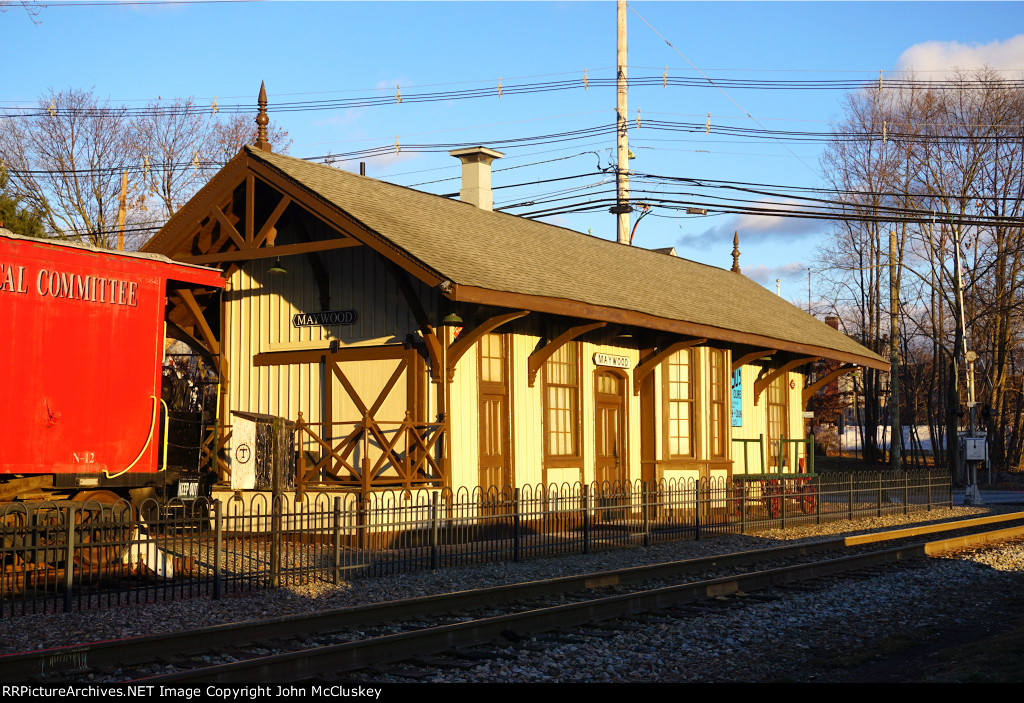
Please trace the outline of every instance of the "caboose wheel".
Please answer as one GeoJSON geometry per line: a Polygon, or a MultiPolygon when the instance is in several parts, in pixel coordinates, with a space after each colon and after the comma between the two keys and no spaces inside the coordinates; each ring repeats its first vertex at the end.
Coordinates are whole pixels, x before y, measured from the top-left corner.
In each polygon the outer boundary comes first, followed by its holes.
{"type": "Polygon", "coordinates": [[[72,497],[73,501],[85,503],[75,514],[75,523],[80,526],[76,531],[77,542],[73,560],[76,565],[84,569],[103,568],[119,561],[127,548],[131,535],[131,527],[129,523],[131,516],[131,510],[119,495],[109,491],[95,490],[79,492],[72,497]],[[119,502],[122,509],[118,510],[119,502]]]}

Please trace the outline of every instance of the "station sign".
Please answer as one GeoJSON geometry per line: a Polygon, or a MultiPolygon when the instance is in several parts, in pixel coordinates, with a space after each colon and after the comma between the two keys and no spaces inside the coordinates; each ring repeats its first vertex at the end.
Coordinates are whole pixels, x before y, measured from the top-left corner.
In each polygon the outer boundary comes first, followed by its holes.
{"type": "Polygon", "coordinates": [[[336,311],[325,311],[309,313],[298,313],[293,316],[293,326],[297,328],[304,327],[340,325],[352,325],[356,320],[356,310],[338,310],[336,311]]]}
{"type": "Polygon", "coordinates": [[[606,354],[607,353],[595,353],[593,357],[594,364],[597,366],[611,367],[625,369],[630,368],[630,359],[626,356],[606,354]]]}

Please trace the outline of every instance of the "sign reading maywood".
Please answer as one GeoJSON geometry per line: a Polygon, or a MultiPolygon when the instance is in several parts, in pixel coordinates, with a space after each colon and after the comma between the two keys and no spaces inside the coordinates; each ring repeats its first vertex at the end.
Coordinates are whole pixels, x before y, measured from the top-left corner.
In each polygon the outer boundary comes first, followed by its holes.
{"type": "Polygon", "coordinates": [[[298,327],[327,326],[325,325],[349,325],[354,323],[356,319],[356,314],[355,310],[340,310],[338,311],[326,311],[310,313],[299,313],[294,315],[293,320],[293,326],[298,327]]]}

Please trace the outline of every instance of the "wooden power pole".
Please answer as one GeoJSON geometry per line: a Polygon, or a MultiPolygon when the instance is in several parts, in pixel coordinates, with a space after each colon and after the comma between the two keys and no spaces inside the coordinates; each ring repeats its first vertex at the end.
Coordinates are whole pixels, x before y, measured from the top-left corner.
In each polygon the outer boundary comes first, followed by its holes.
{"type": "Polygon", "coordinates": [[[616,205],[611,209],[617,219],[617,242],[623,244],[629,244],[629,214],[631,209],[629,203],[629,158],[627,116],[627,45],[626,22],[626,0],[618,0],[617,5],[617,107],[616,111],[617,123],[617,171],[616,184],[617,192],[616,205]]]}
{"type": "Polygon", "coordinates": [[[123,171],[119,201],[118,222],[118,244],[117,249],[123,252],[125,243],[125,221],[127,193],[127,186],[128,170],[123,171]]]}

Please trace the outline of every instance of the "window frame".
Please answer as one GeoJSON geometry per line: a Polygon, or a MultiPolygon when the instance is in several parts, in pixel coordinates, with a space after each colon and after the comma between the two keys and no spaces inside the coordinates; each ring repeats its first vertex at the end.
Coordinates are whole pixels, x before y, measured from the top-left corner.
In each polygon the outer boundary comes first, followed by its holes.
{"type": "Polygon", "coordinates": [[[710,459],[728,459],[731,440],[731,375],[728,365],[729,357],[724,349],[709,348],[708,361],[709,380],[707,397],[709,425],[708,424],[709,454],[710,459]],[[716,379],[716,362],[718,367],[718,371],[716,379]],[[718,429],[718,436],[716,436],[716,425],[718,429]]]}
{"type": "Polygon", "coordinates": [[[698,448],[698,431],[699,427],[695,421],[699,405],[699,396],[698,381],[700,374],[695,372],[696,361],[699,361],[699,356],[693,346],[678,351],[662,363],[662,417],[663,437],[662,454],[665,460],[695,460],[699,457],[698,448]],[[688,424],[689,432],[688,436],[690,452],[686,454],[673,454],[671,450],[673,438],[672,431],[672,403],[687,403],[689,410],[688,424]],[[672,388],[673,384],[671,367],[673,362],[685,355],[688,374],[689,394],[687,398],[673,398],[672,388]]]}
{"type": "Polygon", "coordinates": [[[556,468],[582,467],[582,433],[581,392],[582,362],[579,343],[571,340],[561,347],[545,361],[542,371],[543,437],[543,454],[545,467],[556,468]],[[567,410],[568,422],[564,424],[570,429],[572,447],[568,453],[560,454],[551,452],[553,429],[551,425],[551,389],[562,388],[568,391],[569,406],[567,410]],[[567,363],[574,365],[575,379],[574,383],[556,383],[551,380],[553,364],[563,363],[557,358],[570,348],[575,359],[567,363]]]}

